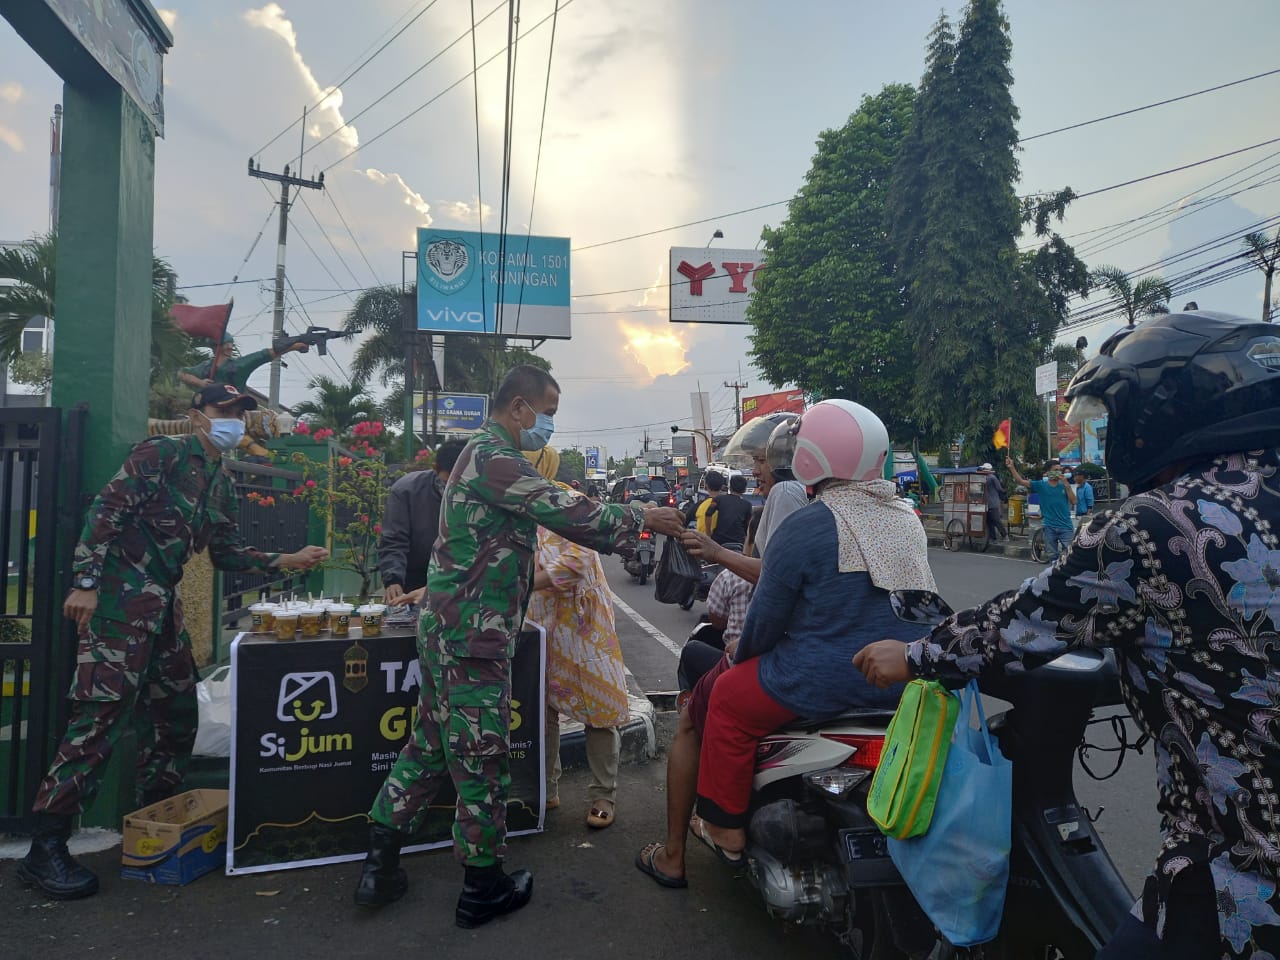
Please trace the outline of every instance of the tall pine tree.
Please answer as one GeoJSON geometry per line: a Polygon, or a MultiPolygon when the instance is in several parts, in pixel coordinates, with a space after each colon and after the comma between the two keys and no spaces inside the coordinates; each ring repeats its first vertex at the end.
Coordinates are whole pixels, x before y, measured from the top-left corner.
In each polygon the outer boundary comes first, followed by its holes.
{"type": "Polygon", "coordinates": [[[968,457],[986,454],[994,423],[1011,416],[1025,437],[1039,421],[1032,370],[1044,356],[1065,313],[1067,295],[1087,288],[1087,272],[1068,246],[1047,226],[1052,216],[1060,217],[1072,194],[1068,191],[1045,202],[1021,203],[1014,189],[1020,172],[1016,156],[1018,112],[1011,95],[1011,42],[1000,0],[970,0],[957,35],[944,14],[933,29],[910,132],[893,175],[886,207],[889,229],[909,305],[907,324],[915,349],[916,377],[911,402],[913,419],[932,440],[947,441],[963,437],[968,457]],[[1022,254],[1017,242],[1025,225],[1046,241],[1040,250],[1022,254]]]}

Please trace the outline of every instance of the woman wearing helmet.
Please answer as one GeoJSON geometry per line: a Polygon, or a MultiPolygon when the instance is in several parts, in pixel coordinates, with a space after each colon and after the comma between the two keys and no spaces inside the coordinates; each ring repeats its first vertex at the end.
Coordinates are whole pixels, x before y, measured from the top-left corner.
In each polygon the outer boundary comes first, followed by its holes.
{"type": "MultiPolygon", "coordinates": [[[[798,483],[815,488],[816,501],[791,515],[768,534],[769,545],[742,632],[733,667],[721,675],[712,690],[701,750],[697,810],[702,820],[701,835],[731,861],[743,849],[756,747],[761,737],[800,716],[823,720],[859,706],[894,706],[900,691],[877,691],[850,668],[849,659],[866,644],[905,628],[892,614],[889,598],[892,589],[934,589],[923,528],[909,507],[897,499],[895,483],[881,478],[890,445],[883,422],[869,409],[847,400],[829,400],[816,404],[793,426],[791,471],[798,483]]],[[[774,453],[783,457],[785,444],[778,443],[774,453]]]]}
{"type": "Polygon", "coordinates": [[[1280,712],[1280,450],[1280,336],[1275,325],[1199,311],[1158,317],[1114,335],[1076,374],[1067,391],[1072,422],[1107,415],[1106,464],[1110,473],[1138,494],[1094,516],[1058,563],[1018,590],[953,618],[907,648],[894,641],[872,644],[855,661],[873,683],[890,684],[921,675],[959,686],[972,676],[995,677],[1035,667],[1076,647],[1114,648],[1126,700],[1142,729],[1156,739],[1157,779],[1164,833],[1140,903],[1097,957],[1113,958],[1280,956],[1280,848],[1275,841],[1280,809],[1272,784],[1280,783],[1280,751],[1274,727],[1280,712]]]}

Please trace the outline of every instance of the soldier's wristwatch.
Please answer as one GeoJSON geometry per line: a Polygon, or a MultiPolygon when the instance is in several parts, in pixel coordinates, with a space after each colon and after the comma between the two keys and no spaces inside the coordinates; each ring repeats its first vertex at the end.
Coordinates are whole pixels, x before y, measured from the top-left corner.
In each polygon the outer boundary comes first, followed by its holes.
{"type": "Polygon", "coordinates": [[[75,578],[75,588],[82,590],[97,590],[99,586],[99,581],[97,577],[87,575],[83,575],[75,578]]]}

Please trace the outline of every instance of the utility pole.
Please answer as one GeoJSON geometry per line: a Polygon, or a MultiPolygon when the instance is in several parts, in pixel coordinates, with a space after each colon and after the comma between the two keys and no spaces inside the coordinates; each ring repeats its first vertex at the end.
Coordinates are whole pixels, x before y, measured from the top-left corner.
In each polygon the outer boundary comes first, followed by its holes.
{"type": "Polygon", "coordinates": [[[723,385],[727,388],[733,389],[735,394],[735,411],[736,427],[740,428],[742,424],[742,411],[740,399],[740,391],[749,385],[744,382],[738,382],[736,381],[731,383],[726,381],[723,385]]]}
{"type": "MultiPolygon", "coordinates": [[[[290,174],[290,168],[287,164],[281,174],[264,171],[251,158],[248,163],[248,172],[251,177],[279,182],[281,187],[275,283],[275,293],[273,315],[273,342],[284,335],[284,313],[285,257],[289,204],[289,189],[291,185],[299,188],[324,189],[324,173],[320,173],[318,179],[304,179],[290,174]]],[[[269,389],[269,404],[274,410],[279,408],[280,380],[280,361],[278,357],[271,361],[269,389]]]]}

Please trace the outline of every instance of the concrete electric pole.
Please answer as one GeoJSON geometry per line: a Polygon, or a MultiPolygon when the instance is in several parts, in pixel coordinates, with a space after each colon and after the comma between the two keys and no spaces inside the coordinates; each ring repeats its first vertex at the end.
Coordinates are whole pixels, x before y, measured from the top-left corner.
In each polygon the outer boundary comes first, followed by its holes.
{"type": "MultiPolygon", "coordinates": [[[[273,313],[273,342],[284,335],[284,324],[285,253],[287,237],[287,226],[289,206],[289,189],[291,185],[299,188],[324,189],[324,173],[320,173],[317,180],[305,179],[291,175],[289,166],[285,166],[282,174],[264,171],[250,159],[248,165],[248,172],[251,177],[279,182],[281,186],[277,255],[276,260],[275,293],[273,313]]],[[[278,357],[271,361],[269,389],[269,405],[274,409],[278,409],[280,400],[280,361],[278,357]]]]}
{"type": "Polygon", "coordinates": [[[740,428],[742,424],[742,411],[740,397],[740,391],[748,386],[747,383],[735,381],[731,383],[726,381],[723,387],[733,389],[735,394],[735,415],[736,427],[740,428]]]}

